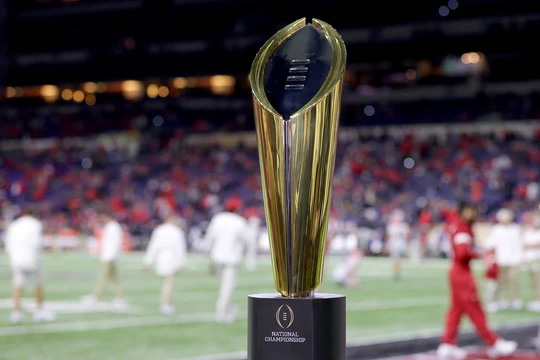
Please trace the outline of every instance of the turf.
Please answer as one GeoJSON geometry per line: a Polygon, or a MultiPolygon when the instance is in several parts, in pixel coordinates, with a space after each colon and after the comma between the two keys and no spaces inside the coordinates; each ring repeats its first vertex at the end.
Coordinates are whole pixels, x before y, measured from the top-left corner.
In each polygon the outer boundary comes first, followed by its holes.
{"type": "MultiPolygon", "coordinates": [[[[216,324],[213,320],[213,313],[218,287],[218,278],[210,274],[208,260],[200,255],[191,256],[188,268],[178,276],[173,297],[178,312],[171,317],[163,317],[158,313],[159,280],[154,274],[142,272],[142,253],[125,254],[119,263],[120,274],[130,306],[130,312],[86,311],[80,304],[80,297],[91,292],[94,286],[99,268],[99,261],[90,255],[73,253],[53,253],[45,256],[46,298],[50,305],[59,308],[57,321],[51,324],[34,324],[29,314],[24,325],[9,325],[10,274],[5,256],[0,254],[0,300],[0,323],[0,359],[20,360],[25,359],[53,360],[70,359],[188,359],[200,356],[245,351],[247,335],[247,294],[273,291],[273,283],[270,260],[266,257],[260,257],[257,272],[241,271],[233,302],[241,308],[239,319],[232,324],[216,324]]],[[[429,332],[440,333],[447,302],[446,270],[448,261],[437,259],[405,263],[402,280],[394,281],[391,277],[389,260],[381,258],[369,258],[364,260],[359,269],[360,285],[357,289],[343,289],[333,284],[328,277],[319,291],[347,294],[347,340],[349,344],[383,340],[429,332]]],[[[539,315],[524,311],[509,311],[489,315],[490,323],[497,326],[536,320],[539,315]]],[[[526,273],[522,273],[522,289],[525,301],[531,298],[532,292],[526,273]]],[[[340,258],[329,258],[326,265],[329,273],[340,258]]],[[[113,296],[112,286],[106,294],[105,301],[111,300],[113,296]]],[[[30,290],[24,297],[32,297],[30,290]]],[[[465,320],[464,328],[471,327],[465,320]]],[[[478,263],[478,275],[482,264],[478,263]]]]}

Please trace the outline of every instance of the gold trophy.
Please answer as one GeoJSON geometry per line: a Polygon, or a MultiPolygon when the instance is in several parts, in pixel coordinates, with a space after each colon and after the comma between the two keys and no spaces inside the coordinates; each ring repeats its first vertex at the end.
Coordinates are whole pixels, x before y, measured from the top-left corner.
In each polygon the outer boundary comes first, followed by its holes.
{"type": "Polygon", "coordinates": [[[341,295],[315,293],[314,291],[321,283],[335,159],[343,77],[346,64],[346,49],[343,41],[334,28],[320,20],[302,18],[279,31],[264,44],[255,57],[250,73],[266,219],[269,235],[275,285],[279,294],[258,294],[249,296],[249,327],[248,360],[274,359],[277,355],[283,360],[304,360],[325,359],[340,360],[345,358],[345,297],[341,295]]]}

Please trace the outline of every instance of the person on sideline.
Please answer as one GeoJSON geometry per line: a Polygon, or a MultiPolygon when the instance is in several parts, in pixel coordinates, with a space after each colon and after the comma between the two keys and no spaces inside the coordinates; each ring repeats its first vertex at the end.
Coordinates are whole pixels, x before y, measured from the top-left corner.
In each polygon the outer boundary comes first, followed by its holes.
{"type": "Polygon", "coordinates": [[[511,308],[515,310],[521,310],[523,305],[520,294],[520,280],[519,276],[520,272],[520,266],[523,260],[523,235],[519,225],[513,221],[514,215],[511,210],[502,208],[498,211],[496,215],[498,223],[494,225],[487,240],[487,248],[495,250],[495,258],[500,270],[499,284],[500,288],[500,296],[499,309],[506,309],[511,308]]]}
{"type": "Polygon", "coordinates": [[[219,323],[229,323],[234,321],[238,311],[236,306],[232,305],[232,297],[234,289],[236,285],[237,274],[244,255],[250,232],[247,221],[244,217],[240,215],[242,209],[242,204],[235,198],[231,198],[225,204],[225,211],[215,214],[212,218],[207,229],[205,236],[205,240],[210,246],[210,257],[211,261],[215,266],[219,275],[220,279],[219,295],[216,303],[216,321],[219,323]]]}
{"type": "Polygon", "coordinates": [[[393,277],[396,281],[401,278],[401,261],[406,252],[410,233],[410,227],[405,221],[405,213],[400,209],[394,211],[390,217],[390,220],[386,230],[386,250],[392,261],[392,269],[393,277]]]}
{"type": "Polygon", "coordinates": [[[524,249],[524,260],[523,264],[529,273],[535,298],[529,303],[527,307],[529,311],[540,312],[540,212],[535,212],[532,217],[530,226],[525,230],[523,235],[524,249]]]}
{"type": "Polygon", "coordinates": [[[452,264],[449,271],[450,299],[450,307],[447,313],[444,333],[437,351],[437,357],[442,360],[451,359],[466,359],[467,351],[457,346],[457,335],[460,322],[463,315],[467,315],[475,327],[477,332],[488,346],[487,352],[490,358],[510,355],[517,349],[517,342],[505,340],[501,338],[489,328],[476,286],[475,278],[470,269],[470,261],[482,256],[474,250],[474,239],[472,227],[477,215],[476,206],[465,203],[459,206],[459,217],[449,228],[453,252],[452,264]]]}
{"type": "Polygon", "coordinates": [[[101,274],[96,285],[94,293],[82,299],[89,304],[97,303],[101,298],[109,281],[113,281],[115,288],[116,296],[112,303],[117,307],[124,309],[127,305],[124,299],[124,293],[118,275],[118,260],[122,251],[123,230],[121,225],[116,221],[110,212],[106,211],[102,211],[100,215],[100,220],[104,225],[102,233],[102,239],[100,253],[100,260],[102,264],[101,274]]]}
{"type": "Polygon", "coordinates": [[[171,298],[174,282],[175,275],[186,265],[187,255],[187,246],[184,232],[180,226],[180,219],[176,214],[171,213],[162,224],[156,227],[152,233],[143,262],[146,270],[148,270],[152,264],[155,264],[155,272],[162,280],[160,303],[160,312],[164,315],[174,314],[175,308],[171,303],[171,298]]]}
{"type": "Polygon", "coordinates": [[[19,217],[10,223],[7,228],[5,238],[5,247],[10,263],[12,274],[12,279],[13,289],[12,293],[13,305],[13,310],[10,316],[11,323],[16,324],[23,322],[24,318],[21,306],[22,296],[25,285],[30,282],[35,288],[35,292],[36,308],[34,314],[34,320],[38,322],[52,321],[56,318],[54,313],[44,308],[43,304],[44,300],[44,289],[42,281],[42,224],[35,216],[34,212],[30,209],[26,209],[21,213],[19,217]]]}

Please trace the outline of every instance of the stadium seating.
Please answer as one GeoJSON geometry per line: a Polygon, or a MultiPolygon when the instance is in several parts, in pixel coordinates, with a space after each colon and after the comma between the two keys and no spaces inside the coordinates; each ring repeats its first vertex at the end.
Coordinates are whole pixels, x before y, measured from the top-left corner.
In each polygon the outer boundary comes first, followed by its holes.
{"type": "MultiPolygon", "coordinates": [[[[110,113],[104,108],[63,115],[40,115],[29,112],[17,122],[4,123],[1,133],[12,138],[2,144],[0,175],[0,195],[7,206],[37,203],[49,230],[65,226],[73,227],[84,233],[92,233],[92,215],[96,208],[106,206],[113,209],[132,234],[147,236],[158,222],[161,214],[171,207],[180,211],[190,225],[204,223],[229,196],[239,196],[251,213],[263,216],[257,152],[255,147],[240,144],[228,148],[211,142],[195,145],[186,141],[186,133],[209,132],[224,129],[209,122],[195,121],[189,129],[168,132],[165,124],[158,126],[153,121],[156,116],[164,116],[175,127],[179,121],[167,113],[127,111],[110,113]],[[56,140],[29,140],[23,138],[46,137],[53,134],[60,135],[56,140]],[[114,132],[108,137],[101,131],[105,128],[114,132]],[[91,117],[96,120],[76,122],[91,117]],[[81,136],[96,132],[101,135],[81,136]]],[[[421,215],[432,222],[443,220],[446,211],[456,198],[471,199],[482,204],[482,216],[486,219],[501,205],[509,206],[521,214],[537,206],[539,191],[540,152],[535,145],[540,135],[526,137],[516,134],[493,134],[489,137],[454,133],[443,139],[434,137],[421,139],[410,134],[401,136],[376,136],[364,134],[340,141],[334,183],[332,217],[374,228],[380,227],[391,210],[399,206],[409,214],[409,221],[416,225],[421,215]]],[[[514,98],[504,113],[509,116],[538,115],[538,103],[524,98],[517,102],[514,98]]],[[[238,130],[251,128],[247,121],[238,130]]]]}

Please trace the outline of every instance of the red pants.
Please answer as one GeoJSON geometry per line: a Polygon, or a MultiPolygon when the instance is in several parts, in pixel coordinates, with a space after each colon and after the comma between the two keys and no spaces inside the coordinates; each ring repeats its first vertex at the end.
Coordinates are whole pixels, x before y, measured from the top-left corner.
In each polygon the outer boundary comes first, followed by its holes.
{"type": "Polygon", "coordinates": [[[447,313],[445,332],[442,338],[442,343],[456,345],[458,328],[463,314],[468,316],[475,327],[478,334],[488,346],[492,346],[496,341],[498,336],[488,328],[486,319],[478,294],[474,278],[469,269],[464,268],[453,265],[450,271],[450,282],[451,302],[450,307],[447,313]]]}

